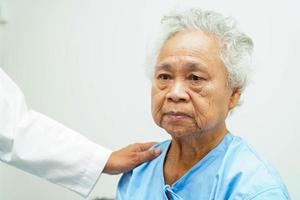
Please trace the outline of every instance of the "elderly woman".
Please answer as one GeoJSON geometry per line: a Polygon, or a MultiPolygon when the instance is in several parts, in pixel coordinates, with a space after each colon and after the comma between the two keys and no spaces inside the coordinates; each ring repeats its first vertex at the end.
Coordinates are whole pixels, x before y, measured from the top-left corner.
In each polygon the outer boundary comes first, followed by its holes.
{"type": "Polygon", "coordinates": [[[236,107],[248,80],[248,70],[253,44],[249,37],[237,30],[234,21],[215,12],[194,9],[182,12],[176,12],[164,17],[162,22],[165,27],[166,34],[159,47],[153,74],[152,91],[152,113],[155,123],[164,129],[171,135],[172,139],[156,145],[162,150],[162,154],[157,158],[147,163],[142,164],[133,170],[123,175],[119,183],[117,195],[118,199],[135,200],[183,199],[188,200],[228,200],[277,200],[290,199],[287,189],[277,173],[269,163],[241,138],[233,135],[227,130],[225,121],[230,111],[236,107]]]}

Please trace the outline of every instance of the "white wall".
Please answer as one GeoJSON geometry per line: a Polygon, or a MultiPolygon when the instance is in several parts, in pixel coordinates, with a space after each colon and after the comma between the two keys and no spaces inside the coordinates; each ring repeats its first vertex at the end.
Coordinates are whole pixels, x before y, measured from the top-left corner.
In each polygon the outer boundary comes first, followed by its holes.
{"type": "MultiPolygon", "coordinates": [[[[136,141],[161,140],[168,138],[167,134],[155,126],[150,115],[150,84],[144,74],[143,64],[146,43],[154,33],[162,13],[170,8],[183,3],[214,10],[235,17],[239,22],[241,28],[252,37],[255,43],[255,66],[254,81],[244,95],[244,103],[228,120],[230,130],[248,140],[273,163],[280,172],[288,187],[293,199],[300,199],[298,188],[300,160],[297,154],[300,150],[298,143],[300,139],[299,130],[300,118],[298,114],[300,110],[299,79],[300,26],[297,1],[288,0],[275,2],[270,0],[265,1],[253,0],[248,2],[236,0],[219,1],[213,0],[192,1],[150,0],[111,1],[97,0],[2,0],[5,5],[8,23],[0,26],[0,65],[18,84],[24,92],[31,107],[50,116],[87,136],[92,140],[109,148],[115,149],[136,141]]],[[[0,200],[38,199],[49,200],[81,199],[77,195],[0,163],[0,200]]],[[[118,176],[104,176],[100,180],[92,196],[114,196],[118,176]]]]}

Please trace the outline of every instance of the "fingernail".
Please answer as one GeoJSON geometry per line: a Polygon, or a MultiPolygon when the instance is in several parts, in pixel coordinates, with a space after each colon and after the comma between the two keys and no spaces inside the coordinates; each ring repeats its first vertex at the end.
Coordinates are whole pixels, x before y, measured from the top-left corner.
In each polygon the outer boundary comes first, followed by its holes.
{"type": "Polygon", "coordinates": [[[155,148],[154,151],[156,155],[159,155],[161,152],[162,151],[158,148],[155,148]]]}

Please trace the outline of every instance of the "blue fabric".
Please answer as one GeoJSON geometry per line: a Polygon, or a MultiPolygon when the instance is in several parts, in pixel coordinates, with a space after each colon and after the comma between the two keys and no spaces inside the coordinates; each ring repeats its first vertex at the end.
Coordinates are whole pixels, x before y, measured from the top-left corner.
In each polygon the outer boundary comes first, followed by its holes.
{"type": "Polygon", "coordinates": [[[228,133],[221,142],[221,143],[212,150],[183,176],[171,185],[166,185],[164,181],[163,172],[163,165],[165,157],[171,142],[170,140],[165,141],[155,146],[162,148],[162,154],[154,160],[143,164],[128,173],[123,174],[119,182],[117,194],[117,199],[122,200],[162,200],[166,199],[177,200],[253,200],[286,200],[290,199],[288,192],[280,177],[270,164],[266,161],[251,147],[241,138],[228,133]]]}

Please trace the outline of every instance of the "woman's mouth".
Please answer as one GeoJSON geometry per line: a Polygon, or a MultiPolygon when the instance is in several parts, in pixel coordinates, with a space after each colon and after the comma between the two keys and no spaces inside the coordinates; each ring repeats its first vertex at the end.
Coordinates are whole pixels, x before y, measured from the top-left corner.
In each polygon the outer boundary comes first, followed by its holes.
{"type": "Polygon", "coordinates": [[[174,121],[182,120],[183,119],[189,118],[191,117],[187,114],[183,112],[177,112],[172,111],[168,112],[164,114],[167,119],[174,121]]]}

